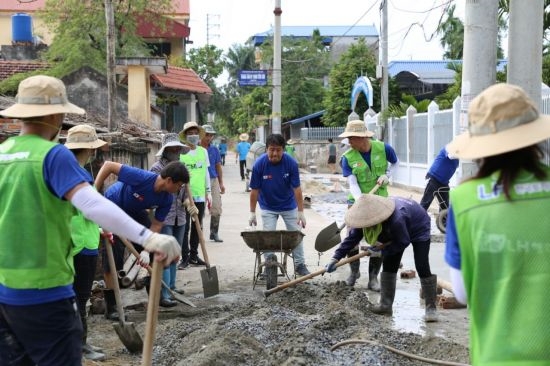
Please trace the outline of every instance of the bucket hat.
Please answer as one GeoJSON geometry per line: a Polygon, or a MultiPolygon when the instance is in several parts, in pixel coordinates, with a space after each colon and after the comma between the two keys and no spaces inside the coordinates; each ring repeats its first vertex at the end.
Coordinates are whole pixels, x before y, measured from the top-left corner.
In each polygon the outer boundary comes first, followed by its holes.
{"type": "Polygon", "coordinates": [[[344,138],[353,136],[358,137],[373,137],[375,133],[373,131],[369,131],[365,125],[364,121],[360,120],[355,120],[347,122],[344,132],[337,137],[344,138]]]}
{"type": "Polygon", "coordinates": [[[376,225],[384,221],[391,216],[395,209],[395,203],[392,199],[372,194],[362,194],[345,214],[345,224],[354,228],[364,228],[376,225]]]}
{"type": "Polygon", "coordinates": [[[500,154],[529,146],[550,138],[550,115],[540,115],[538,110],[534,103],[520,87],[504,83],[489,86],[471,101],[468,112],[468,131],[455,137],[446,147],[449,155],[464,159],[477,159],[500,154]]]}
{"type": "Polygon", "coordinates": [[[196,128],[199,130],[199,134],[201,138],[203,137],[205,132],[204,131],[203,127],[199,126],[196,122],[192,121],[189,121],[184,124],[182,131],[180,131],[179,136],[179,138],[183,141],[187,140],[186,139],[186,131],[190,129],[191,128],[196,128]]]}
{"type": "Polygon", "coordinates": [[[212,134],[212,135],[216,134],[216,132],[212,126],[208,124],[206,124],[201,127],[204,129],[204,133],[207,134],[212,134]]]}
{"type": "Polygon", "coordinates": [[[239,135],[239,140],[242,141],[247,141],[249,139],[249,135],[247,133],[243,133],[239,135]]]}
{"type": "Polygon", "coordinates": [[[41,75],[32,76],[23,80],[19,83],[16,99],[16,103],[10,107],[0,112],[0,115],[10,118],[24,118],[37,117],[58,114],[85,114],[85,110],[69,102],[68,100],[65,86],[61,80],[53,77],[41,75]]]}
{"type": "Polygon", "coordinates": [[[174,133],[167,133],[162,136],[162,145],[156,155],[158,157],[162,156],[163,153],[166,147],[171,147],[176,146],[184,148],[185,146],[180,141],[178,134],[174,133]]]}
{"type": "Polygon", "coordinates": [[[73,127],[69,129],[66,140],[65,145],[68,149],[95,149],[105,145],[106,142],[98,138],[94,127],[86,124],[82,124],[73,127]]]}

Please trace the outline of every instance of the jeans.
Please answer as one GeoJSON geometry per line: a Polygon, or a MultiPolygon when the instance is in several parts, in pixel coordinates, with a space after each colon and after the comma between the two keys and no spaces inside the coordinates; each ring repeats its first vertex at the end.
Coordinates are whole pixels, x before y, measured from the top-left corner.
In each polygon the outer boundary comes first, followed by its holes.
{"type": "MultiPolygon", "coordinates": [[[[181,245],[183,241],[185,230],[185,224],[183,225],[164,225],[161,230],[161,234],[172,235],[181,245]]],[[[177,264],[173,263],[168,266],[169,267],[164,268],[163,273],[162,279],[173,291],[176,287],[176,282],[177,264]]],[[[172,297],[169,292],[163,285],[161,292],[161,298],[168,299],[172,297]]]]}
{"type": "Polygon", "coordinates": [[[246,160],[239,160],[239,166],[241,179],[244,180],[245,178],[246,160]]]}
{"type": "MultiPolygon", "coordinates": [[[[277,221],[280,216],[283,220],[285,224],[287,230],[301,230],[301,228],[297,222],[297,209],[277,212],[275,211],[262,210],[261,214],[263,225],[263,230],[276,230],[277,225],[277,221]]],[[[303,241],[301,241],[297,247],[292,251],[295,266],[305,263],[304,251],[303,246],[303,241]]],[[[264,257],[265,257],[271,253],[264,253],[264,257]]]]}

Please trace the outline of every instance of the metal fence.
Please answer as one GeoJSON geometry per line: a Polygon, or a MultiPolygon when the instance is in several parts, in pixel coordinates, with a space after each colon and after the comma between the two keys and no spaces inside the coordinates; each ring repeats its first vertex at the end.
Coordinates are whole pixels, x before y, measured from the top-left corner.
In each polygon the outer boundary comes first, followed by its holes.
{"type": "Polygon", "coordinates": [[[312,140],[325,141],[331,138],[336,139],[344,131],[344,127],[315,127],[311,128],[301,128],[300,133],[300,140],[312,140]]]}

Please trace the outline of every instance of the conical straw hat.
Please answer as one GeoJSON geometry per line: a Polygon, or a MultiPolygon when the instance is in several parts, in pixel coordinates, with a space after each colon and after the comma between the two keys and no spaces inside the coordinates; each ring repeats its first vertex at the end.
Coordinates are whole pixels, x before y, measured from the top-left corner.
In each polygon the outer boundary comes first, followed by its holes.
{"type": "Polygon", "coordinates": [[[395,204],[392,199],[372,194],[363,194],[345,214],[345,224],[354,228],[364,228],[373,226],[386,220],[395,211],[395,204]]]}

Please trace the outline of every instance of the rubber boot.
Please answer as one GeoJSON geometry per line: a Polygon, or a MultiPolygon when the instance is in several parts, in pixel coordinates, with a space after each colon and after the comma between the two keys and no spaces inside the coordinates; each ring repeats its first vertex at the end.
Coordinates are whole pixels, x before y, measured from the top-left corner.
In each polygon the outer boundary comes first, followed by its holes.
{"type": "Polygon", "coordinates": [[[117,310],[116,301],[115,297],[114,290],[110,289],[105,289],[104,288],[103,293],[105,304],[105,318],[109,320],[115,321],[119,321],[119,315],[117,310]]]}
{"type": "Polygon", "coordinates": [[[380,271],[382,264],[382,258],[380,257],[371,257],[369,260],[369,274],[368,289],[376,292],[380,292],[380,285],[378,279],[378,275],[380,271]]]}
{"type": "Polygon", "coordinates": [[[437,275],[433,275],[425,278],[420,278],[421,286],[423,291],[425,302],[425,314],[424,318],[425,322],[437,322],[438,318],[436,306],[437,286],[437,275]]]}
{"type": "Polygon", "coordinates": [[[150,286],[151,276],[144,276],[142,280],[144,286],[146,290],[146,292],[149,298],[150,286]]]}
{"type": "Polygon", "coordinates": [[[210,227],[210,240],[212,240],[215,242],[223,242],[223,241],[218,235],[220,217],[218,216],[211,216],[210,227]]]}
{"type": "Polygon", "coordinates": [[[350,273],[347,279],[346,280],[346,284],[349,286],[354,286],[356,282],[360,277],[360,262],[361,261],[357,260],[350,263],[349,262],[350,269],[350,273]]]}
{"type": "Polygon", "coordinates": [[[370,311],[376,314],[391,315],[393,314],[392,307],[395,295],[396,285],[396,278],[397,274],[395,273],[382,272],[380,275],[380,282],[381,288],[380,301],[378,305],[374,305],[369,308],[370,311]]]}

